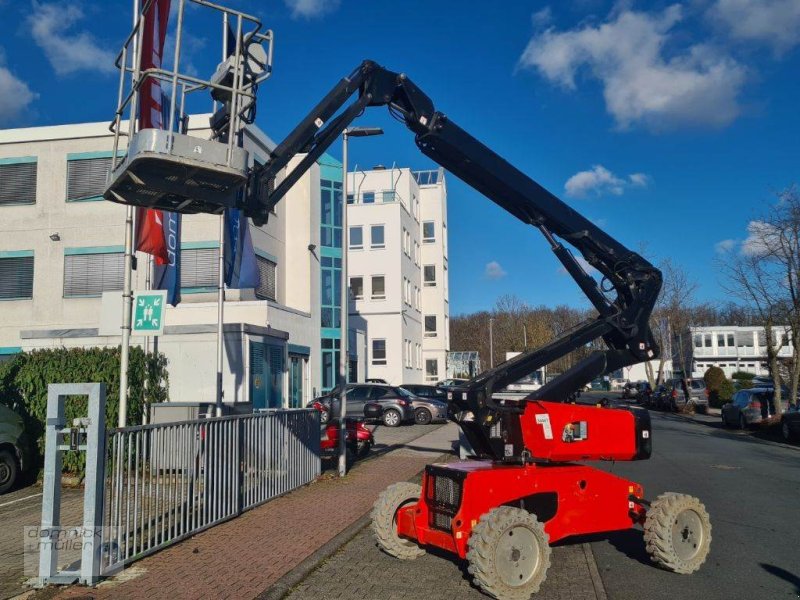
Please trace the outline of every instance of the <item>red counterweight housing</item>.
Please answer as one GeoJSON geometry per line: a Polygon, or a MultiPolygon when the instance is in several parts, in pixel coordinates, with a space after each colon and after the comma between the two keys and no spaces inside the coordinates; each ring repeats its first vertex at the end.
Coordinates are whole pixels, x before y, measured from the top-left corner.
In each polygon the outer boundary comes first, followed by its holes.
{"type": "Polygon", "coordinates": [[[648,410],[633,408],[609,408],[539,401],[529,401],[520,417],[523,444],[534,460],[557,462],[592,460],[621,460],[625,461],[646,459],[650,457],[652,445],[650,420],[648,410]]]}

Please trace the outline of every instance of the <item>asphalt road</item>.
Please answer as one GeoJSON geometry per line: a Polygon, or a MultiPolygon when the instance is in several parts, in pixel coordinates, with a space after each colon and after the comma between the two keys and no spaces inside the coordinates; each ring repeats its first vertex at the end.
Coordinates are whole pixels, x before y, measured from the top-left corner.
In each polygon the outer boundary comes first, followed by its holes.
{"type": "Polygon", "coordinates": [[[690,421],[682,416],[652,412],[654,455],[649,461],[597,465],[641,483],[648,499],[670,490],[697,496],[706,506],[712,521],[712,543],[710,557],[700,571],[690,576],[672,574],[653,567],[645,551],[641,531],[632,530],[607,536],[591,543],[598,568],[610,599],[699,599],[706,600],[740,598],[775,599],[800,597],[800,449],[757,439],[742,432],[724,430],[716,423],[705,425],[690,421]]]}

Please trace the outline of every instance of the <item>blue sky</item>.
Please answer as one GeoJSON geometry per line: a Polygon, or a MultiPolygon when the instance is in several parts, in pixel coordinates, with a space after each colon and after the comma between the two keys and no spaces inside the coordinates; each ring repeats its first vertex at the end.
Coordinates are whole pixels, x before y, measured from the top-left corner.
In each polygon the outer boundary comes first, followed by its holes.
{"type": "MultiPolygon", "coordinates": [[[[276,36],[274,76],[260,89],[258,124],[277,141],[342,77],[366,57],[409,75],[450,118],[633,249],[645,248],[645,255],[655,262],[669,256],[699,283],[698,300],[725,300],[715,263],[740,249],[748,228],[775,192],[797,182],[800,91],[800,0],[686,0],[682,3],[585,0],[571,2],[509,1],[505,2],[408,0],[398,3],[357,0],[235,0],[227,3],[260,16],[276,36]]],[[[0,128],[112,119],[117,80],[110,61],[129,29],[130,3],[125,0],[52,2],[0,1],[0,128]]],[[[455,314],[491,307],[499,295],[513,292],[531,304],[585,304],[573,281],[563,274],[540,236],[451,176],[449,183],[451,311],[455,314]]],[[[423,169],[435,166],[415,148],[412,135],[380,109],[371,109],[358,124],[384,126],[384,137],[353,141],[350,160],[365,168],[379,163],[423,169]]],[[[196,9],[188,12],[191,31],[187,61],[201,75],[212,72],[219,54],[216,29],[196,9]]]]}

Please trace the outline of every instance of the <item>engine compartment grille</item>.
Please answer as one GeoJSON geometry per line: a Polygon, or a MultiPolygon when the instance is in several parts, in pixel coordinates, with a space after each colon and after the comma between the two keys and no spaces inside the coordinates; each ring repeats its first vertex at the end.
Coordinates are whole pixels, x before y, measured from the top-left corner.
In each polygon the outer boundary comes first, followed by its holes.
{"type": "Polygon", "coordinates": [[[452,527],[453,518],[460,509],[465,473],[435,466],[427,466],[426,471],[426,500],[429,510],[429,526],[449,532],[452,527]]]}

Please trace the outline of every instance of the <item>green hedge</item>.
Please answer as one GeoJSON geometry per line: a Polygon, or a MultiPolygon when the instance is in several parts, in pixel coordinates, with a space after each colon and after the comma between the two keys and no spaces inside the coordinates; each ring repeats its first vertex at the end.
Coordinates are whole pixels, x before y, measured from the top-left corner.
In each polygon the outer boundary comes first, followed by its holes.
{"type": "MultiPolygon", "coordinates": [[[[119,377],[121,348],[59,348],[36,350],[17,355],[11,360],[0,364],[0,401],[16,409],[26,421],[26,430],[41,458],[44,450],[44,433],[47,405],[47,386],[51,383],[106,383],[106,427],[117,427],[119,410],[119,377]]],[[[167,401],[168,395],[167,359],[162,355],[146,354],[140,347],[131,347],[129,364],[129,395],[127,421],[130,425],[140,424],[145,407],[152,403],[167,401]]],[[[71,424],[73,419],[87,414],[87,397],[73,397],[67,399],[65,410],[67,424],[71,424]]],[[[82,452],[66,452],[64,456],[64,472],[82,474],[86,455],[82,452]]]]}

